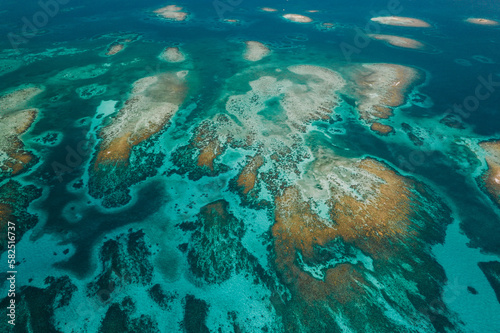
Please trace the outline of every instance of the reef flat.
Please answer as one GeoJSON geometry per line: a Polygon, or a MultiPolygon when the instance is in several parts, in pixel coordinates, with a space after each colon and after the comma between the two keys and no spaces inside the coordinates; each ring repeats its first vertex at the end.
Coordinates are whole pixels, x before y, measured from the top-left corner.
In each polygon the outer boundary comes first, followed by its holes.
{"type": "MultiPolygon", "coordinates": [[[[378,4],[366,0],[350,3],[247,2],[243,1],[124,2],[119,6],[91,0],[88,4],[62,4],[42,29],[26,35],[18,23],[41,9],[34,4],[0,3],[1,26],[13,32],[0,42],[0,259],[6,264],[13,256],[10,232],[15,224],[15,325],[0,319],[0,332],[131,332],[341,332],[492,333],[500,330],[500,241],[500,118],[498,32],[499,9],[490,4],[410,2],[378,4]]],[[[12,299],[8,294],[13,284],[5,270],[2,275],[0,305],[7,309],[12,299]]]]}

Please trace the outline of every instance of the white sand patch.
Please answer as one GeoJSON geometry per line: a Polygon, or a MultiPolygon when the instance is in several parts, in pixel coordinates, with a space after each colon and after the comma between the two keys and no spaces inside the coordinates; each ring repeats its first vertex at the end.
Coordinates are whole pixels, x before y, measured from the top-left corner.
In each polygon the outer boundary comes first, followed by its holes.
{"type": "Polygon", "coordinates": [[[167,62],[174,63],[178,63],[182,62],[186,60],[185,56],[178,47],[168,47],[163,50],[163,51],[160,56],[160,59],[167,62]]]}
{"type": "Polygon", "coordinates": [[[153,12],[164,18],[168,20],[175,21],[183,21],[187,18],[188,14],[187,12],[182,12],[183,8],[179,6],[173,5],[168,5],[170,6],[163,7],[156,10],[153,12]]]}
{"type": "Polygon", "coordinates": [[[260,60],[267,56],[271,53],[270,49],[262,43],[261,42],[253,41],[247,41],[246,43],[245,41],[246,47],[244,57],[246,60],[255,62],[260,60]]]}
{"type": "Polygon", "coordinates": [[[297,14],[286,14],[282,17],[290,21],[300,23],[309,23],[313,21],[311,18],[303,15],[297,14]]]}

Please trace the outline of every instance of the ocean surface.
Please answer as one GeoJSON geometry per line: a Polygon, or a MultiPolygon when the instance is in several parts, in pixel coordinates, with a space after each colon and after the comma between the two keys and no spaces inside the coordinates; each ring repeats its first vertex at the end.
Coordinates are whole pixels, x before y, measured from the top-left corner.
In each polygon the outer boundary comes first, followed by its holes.
{"type": "Polygon", "coordinates": [[[500,19],[500,4],[496,1],[266,1],[232,0],[163,2],[158,0],[126,1],[54,0],[45,2],[1,0],[0,9],[0,160],[1,306],[7,314],[0,317],[0,332],[500,332],[500,25],[472,24],[468,18],[500,19]],[[428,25],[421,27],[382,24],[372,18],[391,15],[420,19],[428,25]],[[389,44],[373,35],[407,37],[405,47],[389,44]],[[286,19],[286,13],[306,16],[306,23],[286,19]]]}

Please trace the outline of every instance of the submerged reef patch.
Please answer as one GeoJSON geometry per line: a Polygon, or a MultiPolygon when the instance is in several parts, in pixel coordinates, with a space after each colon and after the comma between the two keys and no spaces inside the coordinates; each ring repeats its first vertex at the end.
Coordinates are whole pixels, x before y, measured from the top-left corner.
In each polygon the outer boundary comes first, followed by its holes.
{"type": "Polygon", "coordinates": [[[107,86],[103,85],[100,85],[96,83],[94,83],[89,85],[81,87],[76,89],[76,92],[80,98],[85,99],[90,99],[103,94],[107,91],[107,86]]]}
{"type": "Polygon", "coordinates": [[[249,61],[258,61],[269,55],[271,51],[270,50],[267,46],[260,42],[256,41],[249,41],[245,42],[246,46],[245,55],[244,53],[244,58],[249,61]]]}
{"type": "Polygon", "coordinates": [[[89,65],[80,67],[76,67],[68,68],[58,73],[55,77],[56,79],[71,80],[69,81],[80,80],[85,80],[95,78],[105,74],[109,70],[110,64],[91,64],[89,65]]]}
{"type": "Polygon", "coordinates": [[[21,138],[21,135],[28,131],[38,115],[38,110],[33,108],[31,109],[23,109],[32,105],[32,100],[43,91],[43,88],[30,86],[28,87],[23,87],[3,95],[0,98],[0,181],[9,176],[19,174],[36,161],[36,158],[29,152],[25,150],[24,143],[21,138]]]}
{"type": "Polygon", "coordinates": [[[377,161],[369,159],[358,161],[344,160],[327,155],[318,156],[304,180],[296,186],[287,188],[282,195],[276,197],[276,222],[272,229],[274,238],[275,264],[282,281],[290,290],[292,298],[284,318],[288,331],[302,331],[298,327],[314,332],[322,327],[339,327],[342,322],[355,331],[369,329],[375,331],[389,329],[393,331],[411,329],[420,332],[434,331],[439,325],[452,326],[447,320],[429,320],[423,313],[441,313],[446,310],[443,303],[434,300],[440,294],[445,277],[440,267],[431,255],[428,245],[443,241],[445,226],[451,220],[441,213],[448,209],[433,197],[422,185],[404,178],[377,161]],[[322,217],[313,211],[310,200],[316,198],[326,197],[329,214],[322,217]],[[392,316],[379,316],[388,309],[392,309],[392,316]],[[318,302],[323,304],[322,308],[315,307],[318,302]],[[401,266],[413,267],[410,271],[401,266]],[[429,306],[431,299],[436,307],[429,306]],[[378,317],[377,321],[368,319],[378,317]]]}
{"type": "Polygon", "coordinates": [[[182,62],[186,60],[186,56],[182,53],[179,47],[166,47],[162,52],[159,57],[161,60],[172,63],[177,63],[182,62]]]}
{"type": "Polygon", "coordinates": [[[29,109],[10,113],[0,117],[0,168],[1,172],[0,177],[0,181],[11,175],[16,175],[18,174],[36,161],[35,157],[29,152],[24,149],[24,144],[20,137],[23,133],[27,131],[36,118],[39,110],[33,109],[29,109]]]}
{"type": "Polygon", "coordinates": [[[156,173],[156,168],[160,165],[164,155],[154,150],[154,143],[149,140],[152,136],[164,129],[182,104],[187,93],[187,70],[178,72],[169,72],[140,79],[134,83],[130,96],[119,111],[99,133],[100,141],[90,169],[89,191],[92,196],[104,199],[103,205],[110,207],[116,207],[129,201],[129,186],[156,173]],[[143,149],[133,149],[139,146],[143,149]]]}
{"type": "MultiPolygon", "coordinates": [[[[16,240],[20,240],[25,233],[36,225],[38,221],[38,217],[27,210],[32,201],[39,198],[42,194],[42,190],[33,185],[22,186],[19,182],[10,179],[9,181],[0,186],[0,234],[7,235],[8,226],[8,222],[11,222],[15,224],[16,236],[16,240]]],[[[0,253],[6,250],[7,246],[7,237],[0,239],[0,253]]]]}
{"type": "MultiPolygon", "coordinates": [[[[77,289],[68,276],[56,277],[49,276],[44,279],[45,288],[28,286],[19,291],[16,296],[16,312],[15,328],[14,332],[60,332],[57,328],[54,313],[56,310],[67,306],[71,300],[73,295],[77,289]]],[[[12,332],[12,327],[6,320],[0,321],[0,330],[3,332],[12,332]]],[[[7,297],[1,301],[0,306],[6,308],[10,305],[7,297]]]]}

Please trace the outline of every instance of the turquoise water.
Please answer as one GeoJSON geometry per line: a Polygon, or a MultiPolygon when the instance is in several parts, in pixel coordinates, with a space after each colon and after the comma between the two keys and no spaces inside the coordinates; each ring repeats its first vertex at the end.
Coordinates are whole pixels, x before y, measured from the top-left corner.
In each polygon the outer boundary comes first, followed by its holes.
{"type": "MultiPolygon", "coordinates": [[[[395,6],[393,1],[328,2],[280,1],[189,1],[170,4],[155,0],[135,2],[69,0],[43,22],[34,35],[23,34],[23,26],[45,10],[36,2],[3,1],[0,7],[0,97],[24,87],[40,87],[42,92],[27,101],[0,99],[2,130],[1,139],[0,213],[3,233],[9,220],[16,223],[16,326],[9,324],[5,315],[0,322],[1,332],[500,332],[500,227],[499,187],[488,187],[483,177],[500,159],[479,143],[499,140],[500,27],[468,24],[467,17],[500,18],[500,7],[493,1],[400,2],[397,15],[422,19],[431,25],[426,28],[366,24],[395,6]],[[458,113],[458,127],[444,121],[454,104],[466,103],[484,81],[490,81],[489,94],[468,114],[458,113]],[[417,51],[366,38],[368,32],[416,39],[427,46],[417,51]],[[188,14],[185,21],[170,21],[154,13],[158,8],[175,4],[188,14]],[[267,49],[256,61],[245,60],[246,41],[258,41],[267,49]],[[177,47],[186,59],[180,62],[162,61],[160,55],[166,47],[177,47]],[[17,119],[29,121],[24,109],[36,108],[39,112],[25,131],[14,131],[17,119]],[[313,22],[296,24],[281,17],[289,13],[307,15],[313,22]],[[16,172],[13,163],[21,150],[33,157],[16,172]],[[370,103],[390,108],[390,116],[379,118],[370,103]],[[391,127],[386,136],[371,129],[373,122],[391,127]],[[105,55],[117,43],[125,46],[117,55],[105,55]],[[405,75],[392,77],[391,67],[407,70],[405,75]],[[376,98],[402,96],[398,104],[376,98]],[[276,8],[275,12],[262,11],[262,7],[276,8]]],[[[6,238],[2,237],[2,275],[8,277],[6,238]]],[[[10,304],[7,281],[0,288],[1,306],[10,304]]]]}

